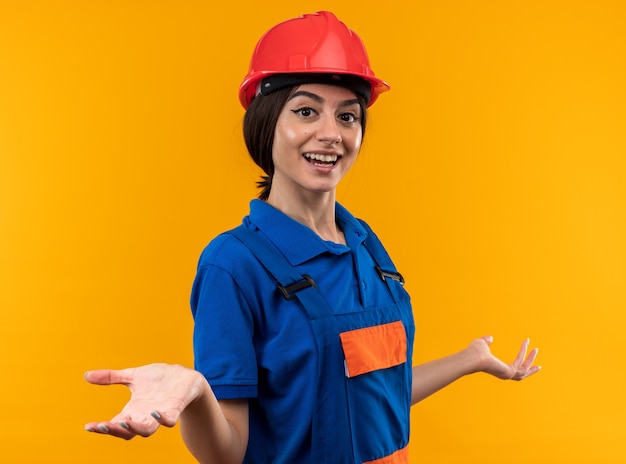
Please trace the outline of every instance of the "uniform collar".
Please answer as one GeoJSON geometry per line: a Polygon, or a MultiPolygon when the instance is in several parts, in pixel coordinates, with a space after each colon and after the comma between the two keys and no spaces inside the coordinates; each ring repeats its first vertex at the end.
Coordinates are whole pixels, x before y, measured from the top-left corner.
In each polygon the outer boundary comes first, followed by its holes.
{"type": "Polygon", "coordinates": [[[336,218],[343,230],[348,246],[325,241],[308,227],[296,221],[262,200],[252,200],[250,204],[250,215],[244,219],[244,223],[247,227],[258,228],[285,256],[292,265],[296,266],[324,253],[329,253],[339,255],[347,252],[359,245],[366,239],[367,233],[356,218],[337,202],[336,205],[336,218]]]}

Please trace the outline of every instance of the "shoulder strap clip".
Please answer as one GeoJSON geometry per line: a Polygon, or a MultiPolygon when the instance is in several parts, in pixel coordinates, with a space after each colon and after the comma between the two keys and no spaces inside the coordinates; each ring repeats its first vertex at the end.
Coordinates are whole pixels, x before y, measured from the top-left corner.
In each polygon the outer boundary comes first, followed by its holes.
{"type": "Polygon", "coordinates": [[[375,268],[378,274],[384,282],[388,278],[389,278],[400,283],[400,285],[404,285],[405,281],[403,277],[399,272],[395,272],[383,270],[380,266],[376,265],[375,268]]]}
{"type": "Polygon", "coordinates": [[[310,287],[317,288],[316,284],[312,277],[307,274],[302,274],[303,280],[296,282],[285,287],[279,284],[277,286],[286,300],[292,300],[296,298],[296,296],[294,293],[305,288],[310,287]]]}

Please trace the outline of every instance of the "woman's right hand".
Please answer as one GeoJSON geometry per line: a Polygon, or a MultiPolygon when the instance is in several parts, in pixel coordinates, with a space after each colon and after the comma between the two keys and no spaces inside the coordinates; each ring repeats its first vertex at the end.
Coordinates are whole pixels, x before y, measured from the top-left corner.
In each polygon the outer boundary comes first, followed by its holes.
{"type": "Polygon", "coordinates": [[[121,384],[127,386],[131,392],[131,398],[121,412],[108,421],[87,423],[85,427],[87,431],[109,435],[125,439],[130,439],[138,435],[144,437],[152,435],[162,425],[169,427],[174,426],[187,406],[200,397],[209,385],[199,372],[179,365],[151,364],[140,367],[118,370],[98,370],[90,371],[85,374],[85,379],[92,384],[103,385],[121,384]]]}

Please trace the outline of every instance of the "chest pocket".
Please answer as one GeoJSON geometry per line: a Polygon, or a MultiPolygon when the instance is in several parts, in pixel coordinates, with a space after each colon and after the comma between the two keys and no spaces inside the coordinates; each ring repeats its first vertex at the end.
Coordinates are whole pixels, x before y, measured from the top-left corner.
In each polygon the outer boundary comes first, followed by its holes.
{"type": "Polygon", "coordinates": [[[345,359],[346,377],[353,377],[375,371],[401,365],[407,361],[407,342],[405,330],[401,320],[390,323],[343,332],[340,337],[345,359]]]}

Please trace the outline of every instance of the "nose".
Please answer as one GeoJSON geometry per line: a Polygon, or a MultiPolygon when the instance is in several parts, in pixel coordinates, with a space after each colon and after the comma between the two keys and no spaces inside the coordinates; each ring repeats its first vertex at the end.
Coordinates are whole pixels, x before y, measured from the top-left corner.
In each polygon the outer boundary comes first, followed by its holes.
{"type": "Polygon", "coordinates": [[[333,144],[340,143],[342,139],[341,131],[337,121],[334,116],[328,116],[322,116],[319,121],[319,125],[317,133],[317,138],[321,141],[329,144],[333,144]]]}

